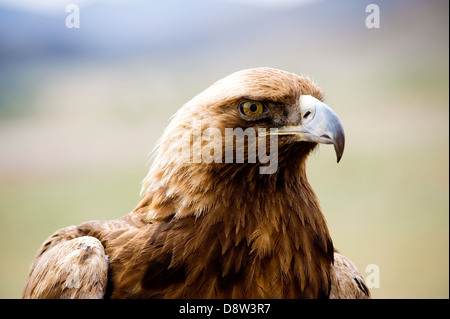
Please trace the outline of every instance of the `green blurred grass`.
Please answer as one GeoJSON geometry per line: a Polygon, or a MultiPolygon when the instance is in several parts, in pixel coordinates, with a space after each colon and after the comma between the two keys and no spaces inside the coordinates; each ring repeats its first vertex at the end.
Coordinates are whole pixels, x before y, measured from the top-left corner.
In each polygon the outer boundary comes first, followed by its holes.
{"type": "Polygon", "coordinates": [[[321,201],[336,248],[353,260],[365,278],[365,269],[368,264],[377,264],[380,269],[380,288],[371,290],[374,298],[448,298],[449,281],[448,272],[449,266],[448,223],[448,158],[440,147],[424,152],[418,153],[413,150],[405,151],[395,151],[379,154],[372,153],[362,154],[349,150],[338,167],[333,167],[333,154],[310,159],[310,180],[321,201]]]}
{"type": "Polygon", "coordinates": [[[32,260],[43,241],[57,229],[91,220],[100,220],[118,218],[132,210],[139,200],[140,182],[145,170],[133,168],[115,171],[106,170],[99,168],[98,171],[72,173],[65,175],[24,180],[7,187],[0,187],[0,232],[2,236],[0,247],[2,254],[0,285],[0,298],[19,298],[32,260]]]}

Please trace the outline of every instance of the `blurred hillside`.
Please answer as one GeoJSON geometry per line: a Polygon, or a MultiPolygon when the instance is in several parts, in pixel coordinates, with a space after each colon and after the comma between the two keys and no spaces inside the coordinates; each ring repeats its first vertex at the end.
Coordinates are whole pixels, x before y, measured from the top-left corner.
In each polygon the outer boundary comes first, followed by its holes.
{"type": "Polygon", "coordinates": [[[449,22],[447,1],[391,0],[376,1],[326,0],[291,6],[259,6],[237,1],[206,1],[159,0],[149,1],[81,3],[81,29],[66,29],[65,5],[77,1],[61,1],[61,8],[38,13],[0,4],[0,153],[0,298],[19,298],[33,256],[43,241],[56,229],[88,220],[118,218],[134,208],[139,199],[140,182],[146,174],[149,153],[173,114],[180,106],[218,79],[240,69],[261,66],[271,66],[312,77],[325,92],[326,102],[338,112],[346,131],[346,151],[340,164],[336,165],[332,149],[324,146],[309,159],[309,177],[321,201],[335,245],[356,263],[363,275],[367,264],[378,264],[381,272],[380,288],[372,289],[374,298],[448,298],[448,188],[449,22]],[[377,2],[381,13],[381,29],[365,28],[366,6],[377,2]]]}
{"type": "MultiPolygon", "coordinates": [[[[280,44],[305,40],[312,40],[325,34],[330,38],[330,32],[341,37],[343,32],[352,34],[359,33],[364,20],[360,13],[364,12],[367,3],[361,2],[357,4],[350,0],[333,1],[319,1],[308,6],[266,7],[228,1],[197,0],[193,2],[179,0],[108,3],[104,2],[81,3],[82,27],[76,32],[61,27],[66,18],[65,7],[67,3],[78,3],[65,0],[58,5],[59,9],[39,15],[33,12],[18,11],[12,8],[1,8],[0,13],[3,28],[0,33],[3,42],[0,53],[8,60],[36,59],[41,58],[47,59],[58,56],[116,56],[135,53],[187,49],[201,53],[203,46],[225,48],[238,43],[243,44],[253,42],[280,44]]],[[[405,7],[403,3],[383,0],[379,3],[383,9],[383,16],[403,12],[405,7]]]]}

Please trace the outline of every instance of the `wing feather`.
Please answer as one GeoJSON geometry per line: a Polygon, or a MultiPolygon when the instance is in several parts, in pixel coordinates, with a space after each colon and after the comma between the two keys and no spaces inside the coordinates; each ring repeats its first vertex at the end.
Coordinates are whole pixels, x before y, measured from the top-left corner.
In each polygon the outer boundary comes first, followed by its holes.
{"type": "Polygon", "coordinates": [[[99,240],[90,236],[84,236],[67,240],[61,240],[57,236],[53,236],[45,243],[32,264],[29,276],[23,294],[23,298],[32,299],[100,299],[104,297],[107,283],[108,259],[103,246],[99,240]]]}
{"type": "Polygon", "coordinates": [[[369,290],[355,265],[347,258],[340,254],[335,252],[334,257],[333,274],[330,295],[330,299],[369,299],[371,298],[369,290]]]}

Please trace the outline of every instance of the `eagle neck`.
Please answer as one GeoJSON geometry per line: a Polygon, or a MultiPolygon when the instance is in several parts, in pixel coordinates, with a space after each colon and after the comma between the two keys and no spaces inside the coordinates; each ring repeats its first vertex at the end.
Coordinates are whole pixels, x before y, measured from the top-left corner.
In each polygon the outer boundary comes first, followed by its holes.
{"type": "MultiPolygon", "coordinates": [[[[306,157],[312,148],[298,147],[284,150],[276,174],[260,175],[258,167],[243,164],[231,166],[201,165],[180,169],[169,183],[155,177],[152,181],[160,187],[150,188],[134,212],[140,215],[145,222],[166,224],[178,229],[178,238],[183,238],[184,252],[177,263],[191,264],[191,260],[201,258],[203,267],[191,272],[186,281],[193,282],[200,279],[201,275],[214,269],[210,276],[217,276],[222,280],[239,277],[248,283],[240,297],[271,298],[293,298],[304,297],[308,298],[327,297],[330,289],[331,268],[334,254],[333,246],[326,223],[317,198],[306,177],[306,157]],[[280,285],[270,284],[279,282],[278,278],[285,278],[280,285]]],[[[231,297],[225,293],[222,297],[231,297]]]]}

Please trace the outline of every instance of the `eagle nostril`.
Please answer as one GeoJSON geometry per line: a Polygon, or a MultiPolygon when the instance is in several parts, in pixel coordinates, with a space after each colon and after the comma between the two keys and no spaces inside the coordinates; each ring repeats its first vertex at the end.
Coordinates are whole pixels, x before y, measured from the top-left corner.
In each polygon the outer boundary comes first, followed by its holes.
{"type": "Polygon", "coordinates": [[[312,112],[308,111],[304,114],[303,118],[306,119],[308,118],[311,113],[312,112]]]}
{"type": "Polygon", "coordinates": [[[303,118],[304,120],[309,119],[307,118],[311,115],[311,111],[307,111],[305,112],[307,113],[303,114],[303,118]]]}

